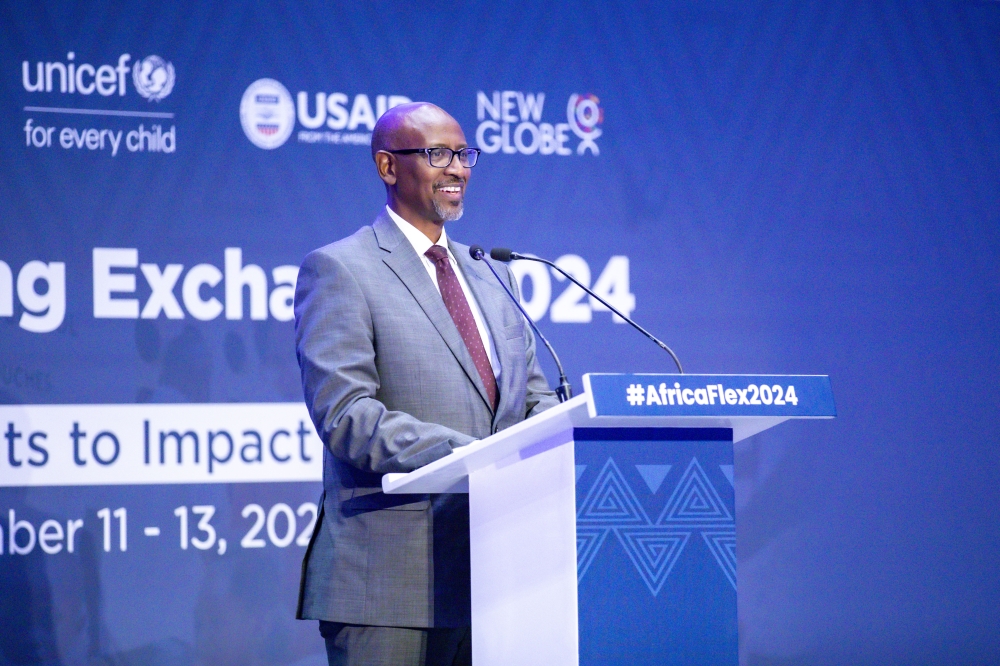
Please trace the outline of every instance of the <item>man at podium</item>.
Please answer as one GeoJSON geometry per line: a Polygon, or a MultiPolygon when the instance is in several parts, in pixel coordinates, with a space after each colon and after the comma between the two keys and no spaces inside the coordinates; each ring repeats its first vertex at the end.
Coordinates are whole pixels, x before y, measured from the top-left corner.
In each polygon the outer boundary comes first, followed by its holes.
{"type": "MultiPolygon", "coordinates": [[[[374,222],[346,238],[309,253],[300,269],[295,298],[296,344],[306,403],[324,446],[324,489],[319,520],[304,558],[297,617],[319,620],[331,664],[471,664],[468,495],[384,495],[380,487],[384,473],[411,471],[558,403],[537,362],[534,336],[489,270],[446,234],[445,223],[462,217],[465,189],[480,152],[468,146],[460,125],[442,109],[423,102],[392,108],[378,120],[372,138],[372,156],[387,193],[386,207],[374,222]]],[[[515,295],[517,283],[506,267],[499,268],[515,295]]]]}

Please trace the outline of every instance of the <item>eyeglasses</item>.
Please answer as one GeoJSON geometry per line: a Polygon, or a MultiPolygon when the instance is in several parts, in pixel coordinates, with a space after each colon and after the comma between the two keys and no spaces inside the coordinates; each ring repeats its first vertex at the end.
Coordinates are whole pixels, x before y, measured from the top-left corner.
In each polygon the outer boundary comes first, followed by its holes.
{"type": "Polygon", "coordinates": [[[464,148],[457,151],[442,147],[435,148],[421,148],[394,150],[385,151],[394,154],[401,154],[399,155],[424,153],[427,157],[428,163],[431,167],[440,168],[447,168],[452,162],[455,155],[458,155],[461,166],[468,168],[474,167],[481,152],[478,148],[464,148]]]}

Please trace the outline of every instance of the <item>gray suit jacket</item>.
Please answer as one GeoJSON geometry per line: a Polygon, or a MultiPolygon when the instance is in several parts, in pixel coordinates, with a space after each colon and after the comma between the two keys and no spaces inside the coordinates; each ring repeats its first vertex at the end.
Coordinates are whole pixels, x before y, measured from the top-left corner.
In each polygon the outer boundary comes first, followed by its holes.
{"type": "MultiPolygon", "coordinates": [[[[481,309],[500,361],[499,404],[494,415],[475,365],[451,317],[414,249],[385,211],[371,226],[309,254],[300,269],[295,296],[296,344],[306,403],[324,444],[324,494],[316,527],[304,559],[297,617],[355,624],[414,627],[458,627],[470,624],[468,495],[387,495],[381,492],[382,474],[411,471],[449,454],[452,450],[510,426],[557,403],[536,361],[534,336],[486,266],[471,259],[466,246],[450,241],[450,246],[481,309]]],[[[516,281],[505,265],[495,264],[516,295],[516,281]]]]}

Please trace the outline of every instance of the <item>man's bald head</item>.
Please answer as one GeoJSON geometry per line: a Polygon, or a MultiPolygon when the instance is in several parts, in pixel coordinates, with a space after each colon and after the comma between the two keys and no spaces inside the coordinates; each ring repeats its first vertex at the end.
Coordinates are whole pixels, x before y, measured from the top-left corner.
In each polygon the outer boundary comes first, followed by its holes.
{"type": "Polygon", "coordinates": [[[387,205],[402,218],[422,231],[433,243],[440,237],[445,222],[459,219],[463,211],[464,196],[471,169],[457,159],[458,153],[468,147],[465,136],[458,122],[441,108],[427,102],[416,102],[393,107],[380,117],[373,131],[371,147],[374,161],[379,175],[386,187],[387,205]],[[454,157],[446,166],[431,166],[429,149],[448,149],[454,157]]]}
{"type": "Polygon", "coordinates": [[[406,145],[415,138],[421,127],[428,124],[446,121],[457,123],[449,114],[436,105],[426,102],[414,102],[396,106],[386,111],[378,120],[373,131],[371,143],[372,158],[380,151],[420,147],[426,146],[406,145]]]}

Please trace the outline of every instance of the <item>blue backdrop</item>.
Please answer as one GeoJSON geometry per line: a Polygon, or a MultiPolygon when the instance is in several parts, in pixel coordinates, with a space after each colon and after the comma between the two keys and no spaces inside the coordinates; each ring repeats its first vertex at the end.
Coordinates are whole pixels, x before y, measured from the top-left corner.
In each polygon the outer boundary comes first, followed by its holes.
{"type": "MultiPolygon", "coordinates": [[[[1000,3],[987,1],[851,2],[473,3],[128,3],[0,3],[0,404],[244,403],[301,401],[285,288],[305,253],[371,222],[385,199],[366,144],[377,113],[402,99],[433,101],[451,112],[484,153],[471,178],[465,217],[448,228],[461,241],[538,253],[590,279],[676,350],[690,372],[830,374],[837,399],[838,420],[784,426],[736,447],[740,659],[747,664],[995,663],[999,660],[998,315],[1000,269],[1000,3]]],[[[316,482],[95,486],[91,485],[0,487],[0,663],[323,663],[315,625],[292,620],[302,547],[285,541],[289,513],[319,496],[316,482]],[[215,507],[214,529],[229,536],[230,550],[178,548],[184,507],[193,539],[203,506],[215,507]],[[55,554],[42,549],[44,521],[53,519],[65,533],[55,554]],[[257,536],[264,547],[236,547],[256,521],[252,504],[269,517],[257,536]],[[129,508],[129,549],[119,549],[117,518],[100,510],[129,508]],[[134,531],[155,518],[164,528],[158,541],[134,531]],[[72,520],[83,520],[69,553],[72,520]]],[[[671,371],[670,358],[546,273],[523,276],[526,299],[579,387],[583,372],[671,371]]],[[[8,479],[70,445],[30,446],[10,433],[0,456],[0,477],[8,479]]]]}

